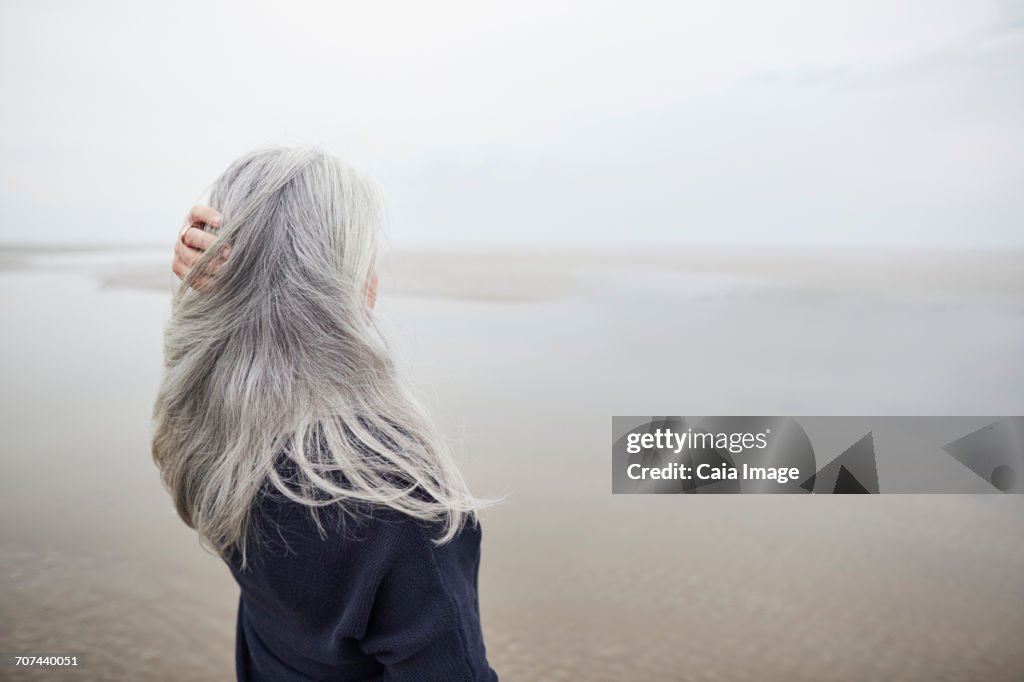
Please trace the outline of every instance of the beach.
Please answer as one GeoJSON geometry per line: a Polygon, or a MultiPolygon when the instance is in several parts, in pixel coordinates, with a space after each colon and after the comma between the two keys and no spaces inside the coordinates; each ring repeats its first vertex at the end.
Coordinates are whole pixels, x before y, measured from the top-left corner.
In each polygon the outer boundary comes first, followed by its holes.
{"type": "MultiPolygon", "coordinates": [[[[504,500],[484,513],[480,605],[489,659],[503,680],[1019,680],[1024,678],[1024,497],[999,495],[759,496],[612,496],[609,468],[612,415],[1022,415],[1024,405],[1024,252],[708,247],[633,250],[395,251],[382,264],[378,313],[407,376],[449,437],[475,492],[504,500]]],[[[0,652],[78,654],[84,663],[76,671],[2,670],[5,680],[232,680],[237,588],[223,562],[206,552],[176,515],[150,458],[150,411],[160,378],[162,333],[174,285],[169,247],[25,247],[0,249],[3,476],[0,480],[3,555],[0,652]]]]}

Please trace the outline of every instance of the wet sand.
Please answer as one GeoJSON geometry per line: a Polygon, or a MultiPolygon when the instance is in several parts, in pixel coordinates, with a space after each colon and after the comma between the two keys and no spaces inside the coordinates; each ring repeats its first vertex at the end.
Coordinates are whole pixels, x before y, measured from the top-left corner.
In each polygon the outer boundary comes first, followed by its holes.
{"type": "MultiPolygon", "coordinates": [[[[1024,414],[1024,259],[1021,254],[788,251],[742,252],[705,248],[658,251],[658,255],[599,253],[395,253],[384,265],[379,311],[410,377],[453,439],[472,485],[482,494],[508,496],[485,514],[481,606],[490,659],[504,680],[1018,680],[1024,677],[1024,498],[1019,496],[741,497],[611,496],[608,469],[610,416],[623,414],[1024,414]]],[[[80,653],[82,668],[57,672],[0,669],[3,679],[162,680],[231,680],[237,588],[220,560],[205,553],[176,516],[149,457],[149,412],[160,374],[161,331],[173,282],[163,249],[64,249],[0,251],[3,472],[0,487],[3,555],[0,652],[80,653]]]]}

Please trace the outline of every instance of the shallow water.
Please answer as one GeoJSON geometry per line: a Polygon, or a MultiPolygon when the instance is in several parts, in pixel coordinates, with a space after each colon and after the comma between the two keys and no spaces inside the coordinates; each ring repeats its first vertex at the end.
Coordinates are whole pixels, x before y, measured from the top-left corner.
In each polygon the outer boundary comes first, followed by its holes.
{"type": "MultiPolygon", "coordinates": [[[[571,264],[541,263],[524,295],[463,295],[466,281],[437,285],[444,272],[382,292],[380,312],[411,378],[455,442],[469,479],[481,495],[507,493],[507,499],[485,514],[481,606],[491,663],[506,680],[856,680],[1017,680],[1024,677],[1024,548],[1024,498],[1005,496],[774,497],[770,496],[611,496],[608,469],[612,414],[1024,414],[1024,303],[1019,286],[932,292],[909,286],[865,287],[724,271],[711,273],[577,259],[571,264]]],[[[0,272],[3,468],[0,490],[2,573],[0,652],[79,653],[84,667],[60,673],[3,669],[9,679],[216,680],[232,678],[236,587],[221,561],[205,553],[175,515],[149,456],[149,412],[159,378],[161,333],[171,283],[151,255],[127,252],[87,256],[38,254],[0,272]],[[164,280],[164,290],[118,284],[164,280]]]]}

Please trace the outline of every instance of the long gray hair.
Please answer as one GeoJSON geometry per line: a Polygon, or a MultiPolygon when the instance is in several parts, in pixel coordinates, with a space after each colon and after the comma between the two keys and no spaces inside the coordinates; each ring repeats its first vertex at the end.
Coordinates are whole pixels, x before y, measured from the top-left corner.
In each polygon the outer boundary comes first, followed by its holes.
{"type": "Polygon", "coordinates": [[[445,442],[401,381],[367,303],[367,283],[383,236],[384,204],[378,186],[339,159],[310,148],[271,148],[251,153],[234,162],[213,186],[207,202],[224,216],[216,244],[205,253],[176,291],[165,335],[165,371],[154,409],[153,455],[182,519],[221,557],[238,548],[244,556],[253,505],[268,485],[311,510],[335,504],[354,509],[380,505],[439,525],[438,543],[452,539],[483,503],[470,495],[445,442]],[[230,256],[207,285],[198,286],[198,278],[215,266],[224,244],[230,244],[230,256]]]}

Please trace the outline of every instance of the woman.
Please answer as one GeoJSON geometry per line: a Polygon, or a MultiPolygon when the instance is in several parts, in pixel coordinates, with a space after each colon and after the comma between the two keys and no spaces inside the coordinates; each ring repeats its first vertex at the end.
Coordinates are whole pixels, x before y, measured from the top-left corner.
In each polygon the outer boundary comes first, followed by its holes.
{"type": "Polygon", "coordinates": [[[341,161],[316,150],[276,148],[258,151],[239,159],[213,184],[208,207],[195,209],[176,249],[175,272],[183,277],[165,335],[165,373],[155,405],[153,455],[182,519],[227,562],[241,589],[237,623],[236,667],[239,680],[496,680],[486,660],[479,618],[476,582],[480,556],[479,501],[471,496],[439,434],[403,386],[372,316],[376,293],[374,263],[382,235],[384,208],[377,186],[341,161]]]}

